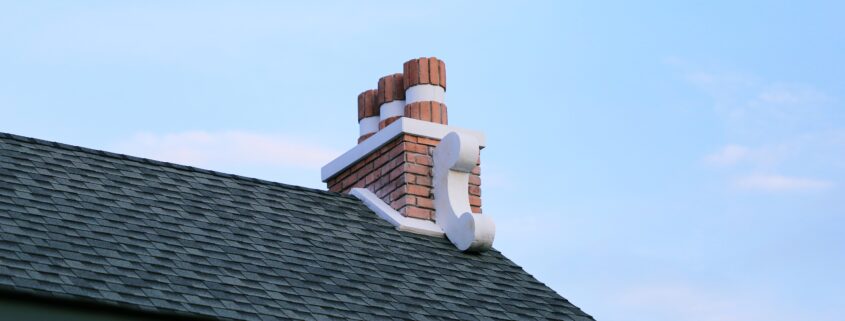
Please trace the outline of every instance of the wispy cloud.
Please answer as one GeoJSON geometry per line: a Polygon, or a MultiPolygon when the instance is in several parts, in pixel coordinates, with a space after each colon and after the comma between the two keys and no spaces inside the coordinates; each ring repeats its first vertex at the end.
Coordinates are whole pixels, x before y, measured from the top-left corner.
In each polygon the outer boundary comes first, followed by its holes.
{"type": "Polygon", "coordinates": [[[705,156],[704,161],[706,164],[725,167],[748,163],[760,167],[768,167],[776,164],[787,158],[790,153],[792,153],[797,148],[791,144],[785,143],[769,145],[758,147],[752,147],[736,144],[729,144],[724,146],[719,150],[705,156]]]}
{"type": "Polygon", "coordinates": [[[779,175],[767,175],[757,174],[738,178],[734,181],[734,185],[739,188],[749,190],[774,191],[791,191],[814,190],[821,190],[833,187],[834,183],[829,181],[817,179],[797,177],[790,177],[779,175]]]}
{"type": "Polygon", "coordinates": [[[808,87],[796,87],[794,86],[788,87],[775,86],[775,87],[766,89],[762,91],[757,95],[756,100],[761,103],[784,104],[795,104],[793,105],[820,103],[824,102],[830,99],[827,95],[816,89],[808,87]]]}
{"type": "Polygon", "coordinates": [[[326,148],[303,139],[274,134],[265,134],[242,131],[223,131],[219,132],[199,131],[186,131],[166,134],[139,133],[116,144],[116,149],[120,152],[165,161],[202,167],[269,165],[287,167],[312,169],[319,168],[340,153],[326,148]]]}
{"type": "Polygon", "coordinates": [[[793,191],[822,190],[835,186],[834,181],[841,179],[840,167],[843,144],[839,138],[845,129],[830,116],[838,113],[837,100],[817,87],[809,84],[768,80],[746,72],[709,67],[702,68],[675,57],[666,62],[682,71],[683,80],[712,99],[713,111],[723,122],[724,134],[731,142],[702,157],[703,163],[726,170],[726,184],[742,190],[777,191],[793,191]],[[791,173],[798,176],[782,174],[791,173]],[[809,177],[824,177],[819,179],[809,177]]]}
{"type": "Polygon", "coordinates": [[[742,132],[778,131],[785,128],[805,130],[819,124],[818,120],[824,120],[836,99],[812,84],[768,80],[750,73],[710,66],[706,67],[698,66],[679,58],[672,58],[666,62],[680,71],[684,81],[712,98],[716,112],[728,122],[727,129],[742,132]]]}
{"type": "Polygon", "coordinates": [[[739,145],[735,145],[731,144],[726,146],[720,150],[716,152],[705,157],[705,162],[716,165],[732,165],[744,160],[747,159],[750,153],[748,148],[739,145]]]}

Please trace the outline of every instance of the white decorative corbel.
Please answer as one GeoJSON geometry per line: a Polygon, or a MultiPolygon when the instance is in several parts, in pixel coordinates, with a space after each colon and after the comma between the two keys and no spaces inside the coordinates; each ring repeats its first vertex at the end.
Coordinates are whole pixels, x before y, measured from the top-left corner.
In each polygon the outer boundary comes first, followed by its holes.
{"type": "Polygon", "coordinates": [[[435,215],[436,224],[441,227],[450,241],[461,251],[469,251],[480,252],[491,248],[495,234],[495,225],[490,216],[472,213],[469,201],[468,186],[470,173],[477,163],[479,155],[479,142],[472,136],[453,131],[444,136],[434,151],[433,178],[435,215]]]}

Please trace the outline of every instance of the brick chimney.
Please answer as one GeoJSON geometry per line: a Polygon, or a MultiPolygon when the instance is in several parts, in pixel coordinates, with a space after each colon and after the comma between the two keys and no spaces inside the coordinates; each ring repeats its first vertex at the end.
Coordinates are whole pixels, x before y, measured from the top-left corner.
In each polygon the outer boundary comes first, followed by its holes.
{"type": "MultiPolygon", "coordinates": [[[[398,214],[403,217],[393,217],[391,222],[399,229],[414,231],[425,234],[437,235],[448,234],[443,226],[437,227],[433,222],[442,225],[435,204],[435,151],[443,138],[453,131],[475,144],[472,165],[464,169],[467,175],[466,192],[455,193],[450,190],[449,195],[460,195],[460,203],[468,203],[470,218],[481,213],[481,185],[478,152],[484,145],[484,135],[478,132],[448,126],[448,114],[445,102],[446,82],[445,63],[436,57],[412,59],[404,63],[403,73],[392,74],[379,79],[377,90],[366,90],[358,96],[358,112],[359,130],[358,145],[325,166],[322,170],[323,181],[327,183],[330,192],[350,193],[364,199],[372,207],[388,212],[387,216],[398,214]]],[[[489,237],[492,244],[492,233],[489,237]]]]}

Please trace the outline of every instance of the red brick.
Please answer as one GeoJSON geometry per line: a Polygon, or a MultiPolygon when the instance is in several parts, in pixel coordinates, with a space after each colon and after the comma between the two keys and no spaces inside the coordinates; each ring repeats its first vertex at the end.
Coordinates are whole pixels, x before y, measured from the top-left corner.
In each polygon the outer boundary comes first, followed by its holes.
{"type": "Polygon", "coordinates": [[[374,166],[373,165],[373,161],[369,161],[367,162],[360,165],[362,166],[356,166],[352,168],[352,173],[359,174],[366,174],[373,171],[374,166]]]}
{"type": "Polygon", "coordinates": [[[362,92],[363,93],[359,94],[357,98],[358,102],[358,120],[360,123],[360,120],[366,117],[365,114],[365,108],[362,106],[365,106],[364,97],[364,93],[362,92]]]}
{"type": "Polygon", "coordinates": [[[375,193],[379,198],[384,200],[392,191],[393,193],[393,189],[385,188],[387,187],[381,187],[383,188],[376,189],[376,191],[375,193]]]}
{"type": "Polygon", "coordinates": [[[374,185],[379,187],[380,188],[387,185],[390,181],[388,176],[379,175],[379,178],[375,181],[374,185]]]}
{"type": "Polygon", "coordinates": [[[387,89],[388,85],[386,79],[386,78],[390,76],[386,76],[379,79],[378,83],[377,96],[377,100],[379,105],[383,104],[386,101],[387,97],[386,98],[387,89]]]}
{"type": "Polygon", "coordinates": [[[429,83],[433,85],[439,85],[440,83],[439,60],[434,57],[430,57],[432,58],[428,58],[430,71],[430,79],[429,83]]]}
{"type": "Polygon", "coordinates": [[[471,206],[481,207],[481,198],[477,196],[469,196],[469,201],[471,206]]]}
{"type": "Polygon", "coordinates": [[[341,189],[345,189],[349,186],[351,186],[357,181],[357,177],[355,175],[351,175],[346,178],[340,183],[341,187],[341,189]]]}
{"type": "Polygon", "coordinates": [[[479,176],[474,175],[470,175],[469,178],[469,183],[471,184],[480,186],[481,185],[481,181],[479,176]]]}
{"type": "Polygon", "coordinates": [[[434,208],[433,201],[431,198],[418,197],[414,200],[416,201],[416,205],[420,207],[432,209],[434,208]]]}
{"type": "Polygon", "coordinates": [[[445,117],[447,113],[447,108],[445,104],[439,103],[435,103],[435,104],[434,108],[438,110],[438,112],[440,115],[440,119],[437,121],[432,120],[432,122],[436,122],[438,123],[445,124],[447,118],[445,117]]]}
{"type": "Polygon", "coordinates": [[[439,71],[440,79],[439,83],[441,87],[446,88],[446,69],[445,64],[441,59],[439,62],[439,71]]]}
{"type": "Polygon", "coordinates": [[[426,84],[430,83],[430,79],[429,66],[428,59],[424,58],[421,58],[416,61],[419,65],[419,84],[426,84]]]}
{"type": "Polygon", "coordinates": [[[416,205],[416,198],[413,196],[404,196],[394,200],[390,203],[392,208],[396,209],[401,208],[408,205],[416,205]]]}
{"type": "Polygon", "coordinates": [[[411,83],[406,83],[405,85],[406,89],[412,86],[419,84],[419,71],[420,73],[419,63],[417,59],[415,59],[408,62],[410,64],[409,71],[410,72],[409,77],[405,79],[410,81],[409,82],[411,83]]]}
{"type": "Polygon", "coordinates": [[[428,176],[427,176],[417,175],[419,176],[415,176],[415,184],[419,184],[418,185],[431,187],[432,185],[432,178],[428,176]]]}
{"type": "Polygon", "coordinates": [[[382,155],[381,155],[377,158],[371,163],[374,169],[375,168],[381,168],[390,160],[389,155],[384,154],[382,155]]]}
{"type": "Polygon", "coordinates": [[[420,107],[420,120],[431,121],[432,102],[423,102],[423,103],[420,107]]]}
{"type": "Polygon", "coordinates": [[[390,199],[394,200],[399,198],[407,194],[407,190],[406,186],[400,186],[392,191],[389,195],[390,199]]]}
{"type": "Polygon", "coordinates": [[[470,185],[468,188],[468,191],[470,195],[479,196],[481,196],[481,188],[478,186],[474,186],[470,185]]]}
{"type": "Polygon", "coordinates": [[[412,152],[420,154],[427,154],[428,150],[427,146],[421,144],[413,143],[404,143],[404,150],[407,152],[412,152]]]}
{"type": "Polygon", "coordinates": [[[398,178],[406,172],[406,168],[404,168],[401,166],[399,167],[397,167],[390,171],[389,175],[389,179],[392,181],[398,178]]]}
{"type": "Polygon", "coordinates": [[[439,140],[434,139],[425,137],[419,137],[418,140],[419,143],[425,145],[432,146],[436,146],[439,144],[439,140]]]}
{"type": "Polygon", "coordinates": [[[433,162],[432,161],[431,156],[425,155],[415,155],[414,160],[415,163],[428,166],[433,166],[433,162]]]}
{"type": "Polygon", "coordinates": [[[385,149],[385,148],[389,148],[397,146],[401,141],[402,140],[397,137],[386,144],[384,146],[381,150],[382,154],[385,149]]]}
{"type": "Polygon", "coordinates": [[[403,151],[407,149],[407,144],[411,144],[406,142],[403,142],[393,148],[386,153],[387,157],[388,160],[392,160],[402,155],[403,151]]]}
{"type": "Polygon", "coordinates": [[[403,82],[403,75],[401,74],[394,74],[393,78],[394,80],[393,93],[392,98],[395,100],[405,100],[405,90],[403,82]]]}
{"type": "Polygon", "coordinates": [[[401,157],[395,157],[397,158],[393,158],[388,164],[386,168],[391,170],[396,168],[400,168],[401,166],[404,162],[403,162],[401,157]]]}
{"type": "Polygon", "coordinates": [[[403,90],[407,90],[410,86],[409,87],[410,81],[410,66],[409,62],[405,62],[403,65],[403,90]]]}
{"type": "Polygon", "coordinates": [[[431,189],[427,187],[417,185],[409,184],[407,190],[409,194],[426,197],[429,197],[431,193],[431,189]]]}
{"type": "Polygon", "coordinates": [[[405,163],[404,168],[405,172],[417,174],[422,175],[430,175],[430,167],[425,166],[423,165],[413,164],[409,164],[405,163]]]}
{"type": "Polygon", "coordinates": [[[377,158],[380,154],[380,151],[375,151],[369,154],[368,154],[364,161],[365,162],[371,162],[377,158]]]}
{"type": "Polygon", "coordinates": [[[482,214],[482,209],[481,207],[471,206],[471,209],[472,213],[482,214]]]}
{"type": "Polygon", "coordinates": [[[430,210],[417,207],[413,206],[408,206],[404,208],[404,215],[410,217],[422,219],[431,219],[432,217],[433,212],[430,210]]]}
{"type": "Polygon", "coordinates": [[[364,118],[368,117],[377,116],[379,112],[376,99],[377,94],[377,90],[372,89],[362,92],[358,97],[358,121],[364,118]]]}
{"type": "Polygon", "coordinates": [[[344,178],[350,174],[352,172],[348,169],[346,169],[339,174],[335,176],[336,181],[342,180],[344,178]]]}
{"type": "Polygon", "coordinates": [[[411,142],[416,143],[417,141],[417,137],[412,135],[403,134],[402,136],[402,140],[407,142],[411,142]]]}
{"type": "Polygon", "coordinates": [[[365,176],[363,180],[365,185],[369,185],[375,181],[377,177],[376,176],[374,173],[370,173],[365,176]]]}

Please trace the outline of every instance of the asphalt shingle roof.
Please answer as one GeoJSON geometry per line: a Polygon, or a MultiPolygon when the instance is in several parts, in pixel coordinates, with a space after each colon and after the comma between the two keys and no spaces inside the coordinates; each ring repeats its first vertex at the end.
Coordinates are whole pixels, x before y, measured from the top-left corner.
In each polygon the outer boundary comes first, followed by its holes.
{"type": "Polygon", "coordinates": [[[277,319],[416,320],[594,320],[495,250],[480,254],[461,254],[447,240],[397,231],[354,198],[335,193],[282,184],[18,136],[0,133],[0,289],[61,297],[85,299],[147,311],[191,313],[220,319],[271,320],[277,319]]]}

